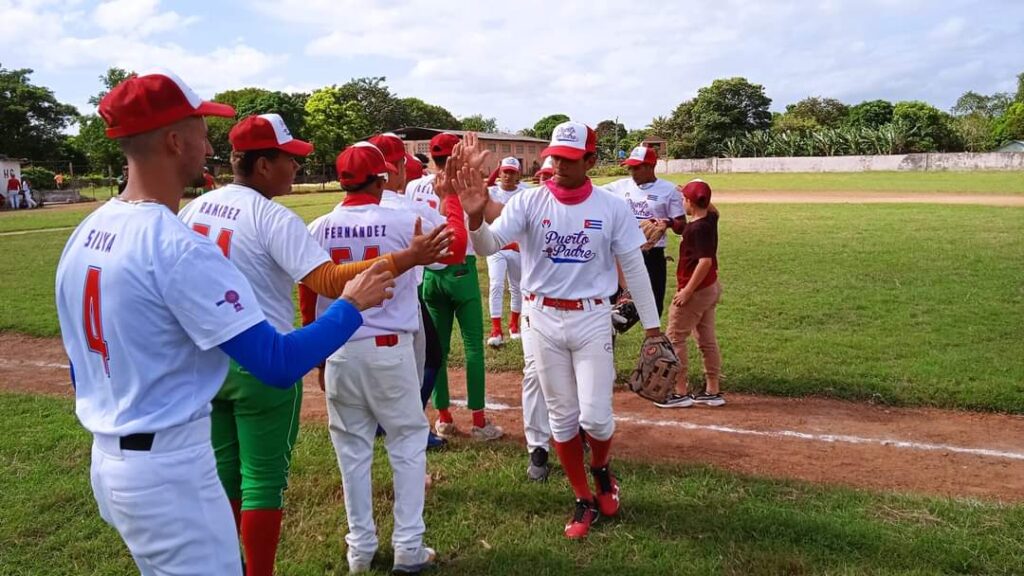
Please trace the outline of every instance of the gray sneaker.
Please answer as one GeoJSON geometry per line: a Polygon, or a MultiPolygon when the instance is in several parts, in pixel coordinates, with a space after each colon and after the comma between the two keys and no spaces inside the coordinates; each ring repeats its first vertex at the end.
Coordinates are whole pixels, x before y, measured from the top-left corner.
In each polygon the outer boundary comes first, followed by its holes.
{"type": "Polygon", "coordinates": [[[661,408],[684,408],[693,406],[695,400],[690,394],[682,395],[674,393],[664,402],[654,402],[654,406],[661,408]]]}
{"type": "Polygon", "coordinates": [[[726,404],[724,397],[721,393],[711,394],[704,392],[697,395],[693,398],[693,403],[713,407],[719,407],[726,404]]]}
{"type": "Polygon", "coordinates": [[[487,441],[491,441],[499,439],[504,435],[503,429],[490,422],[486,422],[485,426],[479,427],[474,426],[471,428],[470,435],[474,440],[487,441]]]}
{"type": "Polygon", "coordinates": [[[437,555],[435,550],[425,546],[415,550],[395,549],[395,562],[393,568],[393,574],[417,574],[423,571],[434,567],[437,555]]]}
{"type": "Polygon", "coordinates": [[[550,473],[549,454],[546,449],[537,447],[530,454],[530,463],[528,466],[527,473],[529,480],[536,482],[545,482],[548,478],[550,473]]]}

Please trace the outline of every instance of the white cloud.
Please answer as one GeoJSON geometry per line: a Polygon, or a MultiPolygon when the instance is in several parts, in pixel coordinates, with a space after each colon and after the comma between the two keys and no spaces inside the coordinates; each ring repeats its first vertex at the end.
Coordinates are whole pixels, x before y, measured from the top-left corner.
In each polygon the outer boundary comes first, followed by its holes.
{"type": "Polygon", "coordinates": [[[184,18],[173,11],[159,12],[160,0],[112,0],[98,4],[93,13],[93,21],[99,27],[109,33],[135,35],[143,37],[162,32],[173,30],[182,30],[199,19],[195,18],[184,18]]]}
{"type": "Polygon", "coordinates": [[[187,34],[198,18],[181,16],[174,12],[160,10],[159,0],[114,0],[102,3],[89,12],[92,16],[86,23],[61,17],[70,12],[85,15],[85,11],[77,9],[80,2],[55,0],[30,2],[13,2],[0,0],[0,11],[16,32],[15,36],[0,36],[0,49],[19,60],[33,62],[34,67],[51,71],[98,70],[97,75],[112,66],[139,71],[158,66],[173,70],[203,96],[210,97],[216,92],[247,85],[262,84],[271,71],[287,63],[288,55],[269,53],[239,41],[200,52],[178,42],[157,40],[160,33],[171,29],[187,34]]]}

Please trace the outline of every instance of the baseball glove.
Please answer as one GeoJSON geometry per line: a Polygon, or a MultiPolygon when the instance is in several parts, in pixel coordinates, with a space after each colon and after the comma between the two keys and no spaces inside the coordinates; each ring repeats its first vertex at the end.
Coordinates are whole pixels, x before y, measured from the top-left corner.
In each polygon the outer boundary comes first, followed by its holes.
{"type": "Polygon", "coordinates": [[[635,305],[631,300],[621,299],[612,310],[612,320],[613,328],[620,334],[627,332],[632,326],[638,323],[640,319],[635,305]]]}
{"type": "Polygon", "coordinates": [[[664,237],[667,227],[664,222],[651,218],[653,219],[647,219],[640,222],[640,227],[646,239],[644,246],[648,248],[653,246],[664,237]]]}
{"type": "Polygon", "coordinates": [[[642,344],[637,367],[630,376],[629,383],[630,389],[643,398],[656,402],[665,402],[675,390],[677,375],[680,369],[680,363],[669,340],[664,335],[655,337],[648,337],[642,344]]]}

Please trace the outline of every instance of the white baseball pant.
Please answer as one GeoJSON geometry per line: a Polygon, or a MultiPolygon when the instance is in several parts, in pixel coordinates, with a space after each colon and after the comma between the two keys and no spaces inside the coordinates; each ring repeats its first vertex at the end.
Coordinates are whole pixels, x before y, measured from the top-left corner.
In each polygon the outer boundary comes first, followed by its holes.
{"type": "Polygon", "coordinates": [[[522,403],[524,430],[528,451],[532,452],[535,448],[542,448],[546,451],[550,451],[549,443],[551,438],[551,429],[548,416],[548,409],[538,376],[531,343],[533,338],[529,321],[525,321],[521,327],[521,332],[524,356],[522,403]]]}
{"type": "Polygon", "coordinates": [[[520,286],[521,272],[521,258],[519,252],[512,250],[502,250],[486,258],[488,268],[489,288],[489,310],[491,319],[501,317],[503,312],[503,300],[505,281],[507,276],[509,286],[510,300],[510,308],[512,312],[522,312],[522,299],[520,286]]]}
{"type": "Polygon", "coordinates": [[[91,482],[101,517],[118,531],[131,553],[142,576],[193,576],[199,574],[219,574],[242,576],[241,556],[232,510],[217,473],[210,433],[210,419],[206,417],[156,434],[150,451],[121,450],[118,436],[95,435],[92,449],[91,482]]]}
{"type": "Polygon", "coordinates": [[[543,296],[537,295],[528,304],[528,320],[531,332],[530,347],[533,352],[536,369],[548,410],[552,435],[557,442],[565,442],[577,435],[580,427],[597,440],[608,440],[614,433],[612,398],[615,375],[612,342],[611,308],[608,301],[583,300],[583,310],[563,310],[543,305],[543,296]]]}
{"type": "Polygon", "coordinates": [[[429,426],[421,406],[415,359],[411,334],[402,333],[395,346],[378,346],[374,337],[348,342],[328,359],[324,378],[330,434],[342,473],[345,507],[350,531],[345,538],[349,548],[349,556],[372,557],[378,546],[372,506],[371,468],[377,423],[386,431],[385,444],[393,472],[394,496],[394,527],[392,540],[397,556],[419,554],[425,530],[423,517],[427,435],[429,426]]]}

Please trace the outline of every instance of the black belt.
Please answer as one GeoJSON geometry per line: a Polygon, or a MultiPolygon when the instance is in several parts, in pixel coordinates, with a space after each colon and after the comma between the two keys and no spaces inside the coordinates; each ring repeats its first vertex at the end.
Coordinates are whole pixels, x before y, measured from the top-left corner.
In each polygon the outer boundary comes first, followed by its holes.
{"type": "Polygon", "coordinates": [[[119,442],[121,450],[140,451],[150,451],[155,437],[155,433],[138,433],[120,437],[119,442]]]}

